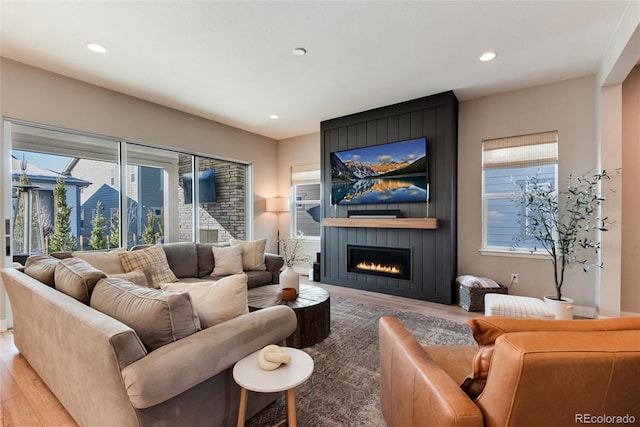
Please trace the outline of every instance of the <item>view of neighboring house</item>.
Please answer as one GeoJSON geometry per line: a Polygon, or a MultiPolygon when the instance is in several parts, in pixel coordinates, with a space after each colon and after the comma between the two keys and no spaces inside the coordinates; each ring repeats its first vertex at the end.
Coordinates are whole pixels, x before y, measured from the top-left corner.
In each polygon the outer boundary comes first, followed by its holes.
{"type": "MultiPolygon", "coordinates": [[[[23,172],[26,173],[29,181],[37,191],[39,198],[40,210],[39,208],[41,225],[45,236],[52,230],[55,217],[55,207],[53,195],[53,188],[55,188],[57,177],[61,174],[37,165],[28,163],[12,156],[12,183],[18,183],[23,172]]],[[[67,205],[73,208],[70,223],[72,230],[79,230],[81,223],[80,209],[82,202],[81,194],[83,189],[92,185],[91,181],[70,176],[63,176],[67,193],[67,205]]],[[[18,201],[15,186],[12,189],[13,210],[15,214],[18,201]]]]}
{"type": "MultiPolygon", "coordinates": [[[[58,176],[62,176],[67,190],[67,205],[73,209],[70,219],[71,233],[78,238],[78,250],[89,250],[89,243],[98,202],[101,202],[100,211],[109,224],[117,220],[119,207],[119,190],[120,185],[117,164],[86,159],[72,158],[62,171],[58,172],[24,161],[12,155],[12,181],[17,184],[24,170],[30,183],[38,193],[40,220],[44,238],[52,231],[55,219],[55,205],[53,190],[58,176]]],[[[140,242],[140,235],[147,223],[147,212],[151,208],[156,223],[154,230],[158,234],[160,230],[159,222],[163,212],[163,182],[162,169],[150,167],[129,165],[128,169],[127,195],[128,247],[140,242]]],[[[13,192],[13,207],[15,213],[18,201],[15,186],[13,192]]]]}

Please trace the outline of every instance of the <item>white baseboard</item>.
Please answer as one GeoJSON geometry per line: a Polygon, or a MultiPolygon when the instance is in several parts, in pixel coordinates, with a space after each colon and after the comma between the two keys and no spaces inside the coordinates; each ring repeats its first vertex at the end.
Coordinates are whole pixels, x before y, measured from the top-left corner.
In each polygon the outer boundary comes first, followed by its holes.
{"type": "Polygon", "coordinates": [[[4,332],[7,331],[8,327],[7,324],[8,324],[6,319],[0,319],[0,332],[4,332]]]}

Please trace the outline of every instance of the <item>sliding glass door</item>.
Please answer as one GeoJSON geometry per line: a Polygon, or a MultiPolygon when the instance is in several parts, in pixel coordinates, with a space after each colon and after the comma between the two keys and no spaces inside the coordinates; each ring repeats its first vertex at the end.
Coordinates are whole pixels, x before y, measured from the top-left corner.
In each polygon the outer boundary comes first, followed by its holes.
{"type": "Polygon", "coordinates": [[[114,139],[27,123],[7,121],[11,158],[9,166],[10,174],[3,181],[3,185],[11,188],[10,231],[13,259],[23,261],[28,254],[68,250],[93,250],[176,241],[217,242],[248,238],[249,165],[114,139]],[[42,236],[43,244],[25,244],[25,233],[37,241],[42,236]],[[42,233],[25,232],[27,221],[42,233]],[[26,211],[21,200],[37,201],[26,211]]]}

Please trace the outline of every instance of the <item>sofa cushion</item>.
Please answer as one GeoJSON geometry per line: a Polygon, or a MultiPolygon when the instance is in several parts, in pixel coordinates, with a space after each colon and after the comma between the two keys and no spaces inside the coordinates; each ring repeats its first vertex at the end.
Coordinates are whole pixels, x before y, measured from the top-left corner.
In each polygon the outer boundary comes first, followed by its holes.
{"type": "Polygon", "coordinates": [[[148,269],[151,279],[150,285],[155,288],[159,288],[159,283],[175,282],[178,280],[169,266],[165,252],[160,244],[157,244],[146,248],[134,251],[118,253],[125,272],[148,269]]]}
{"type": "Polygon", "coordinates": [[[184,291],[190,294],[195,308],[203,328],[207,328],[242,315],[248,313],[247,296],[247,274],[237,274],[228,276],[214,282],[208,283],[169,283],[160,285],[163,290],[178,291],[184,291]]]}
{"type": "Polygon", "coordinates": [[[92,292],[97,282],[102,278],[106,277],[105,273],[97,269],[87,262],[81,259],[72,257],[61,260],[56,267],[54,276],[55,276],[56,289],[68,295],[85,304],[89,304],[92,292]]]}
{"type": "Polygon", "coordinates": [[[108,275],[108,277],[120,278],[130,282],[136,285],[144,287],[151,287],[148,278],[148,274],[143,270],[137,270],[126,273],[108,275]]]}
{"type": "Polygon", "coordinates": [[[243,273],[242,246],[217,247],[213,246],[212,249],[214,261],[214,267],[211,276],[222,276],[226,275],[239,274],[243,273]]]}
{"type": "Polygon", "coordinates": [[[76,251],[71,253],[71,257],[82,259],[86,261],[93,266],[108,275],[126,273],[122,266],[118,253],[125,252],[125,248],[120,248],[109,251],[76,251]]]}
{"type": "Polygon", "coordinates": [[[91,300],[91,307],[116,319],[134,329],[147,349],[151,351],[171,342],[178,340],[201,330],[200,322],[189,294],[185,292],[173,292],[141,287],[120,278],[108,277],[99,281],[94,290],[91,300]]]}
{"type": "Polygon", "coordinates": [[[195,242],[180,242],[178,243],[169,243],[162,245],[164,251],[170,268],[177,278],[190,277],[197,277],[198,273],[198,255],[195,242]]]}
{"type": "Polygon", "coordinates": [[[260,286],[265,285],[271,284],[273,280],[273,277],[270,271],[246,271],[248,278],[248,287],[249,289],[260,286]]]}
{"type": "Polygon", "coordinates": [[[55,287],[55,278],[54,276],[56,267],[60,261],[59,259],[45,255],[34,255],[29,257],[28,257],[25,264],[24,273],[37,280],[51,287],[55,287]]]}
{"type": "Polygon", "coordinates": [[[197,256],[198,260],[198,273],[197,277],[201,278],[209,275],[212,273],[214,265],[213,251],[212,250],[213,245],[205,243],[196,243],[197,256]]]}
{"type": "Polygon", "coordinates": [[[266,270],[265,258],[266,240],[265,238],[253,241],[246,241],[231,239],[230,242],[232,246],[241,246],[242,248],[243,270],[248,271],[257,270],[262,271],[266,270]]]}

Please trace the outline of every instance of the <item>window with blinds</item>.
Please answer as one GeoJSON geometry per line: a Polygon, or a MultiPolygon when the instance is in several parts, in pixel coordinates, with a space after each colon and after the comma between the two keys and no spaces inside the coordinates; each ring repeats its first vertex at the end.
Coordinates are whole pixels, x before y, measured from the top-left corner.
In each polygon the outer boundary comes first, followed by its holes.
{"type": "MultiPolygon", "coordinates": [[[[536,176],[540,182],[547,183],[552,190],[557,190],[558,136],[557,131],[486,140],[482,143],[483,164],[483,249],[513,250],[513,237],[521,233],[521,226],[517,221],[521,210],[511,201],[514,194],[523,191],[527,177],[536,176]]],[[[518,250],[526,251],[538,245],[533,240],[519,245],[518,250]]]]}
{"type": "Polygon", "coordinates": [[[292,187],[291,192],[294,203],[294,207],[292,217],[292,229],[294,233],[302,232],[305,237],[320,237],[320,168],[319,164],[311,164],[309,165],[291,166],[291,179],[292,187]]]}

